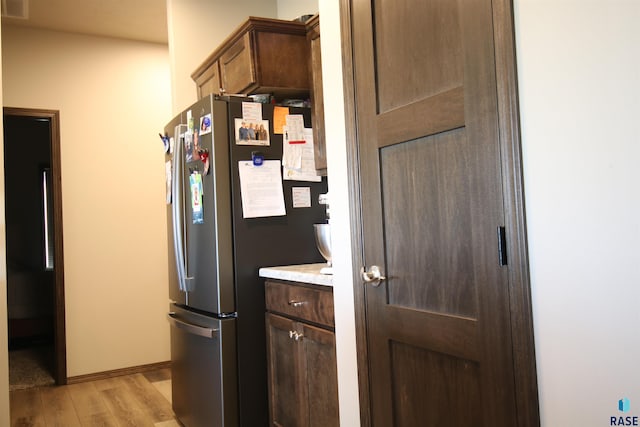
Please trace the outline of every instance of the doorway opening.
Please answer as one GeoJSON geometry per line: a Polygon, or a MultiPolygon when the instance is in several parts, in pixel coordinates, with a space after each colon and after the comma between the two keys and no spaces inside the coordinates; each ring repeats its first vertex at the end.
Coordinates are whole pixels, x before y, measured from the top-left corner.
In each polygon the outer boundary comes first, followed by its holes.
{"type": "Polygon", "coordinates": [[[66,384],[66,344],[64,298],[64,269],[62,231],[59,112],[52,110],[26,109],[5,107],[3,111],[4,121],[4,150],[7,277],[7,296],[10,390],[53,384],[59,385],[66,384]]]}

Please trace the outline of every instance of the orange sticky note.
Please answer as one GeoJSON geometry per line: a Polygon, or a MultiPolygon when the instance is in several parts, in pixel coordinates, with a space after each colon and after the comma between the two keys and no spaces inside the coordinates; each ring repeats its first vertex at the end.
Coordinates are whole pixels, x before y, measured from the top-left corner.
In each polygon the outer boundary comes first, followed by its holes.
{"type": "Polygon", "coordinates": [[[274,106],[273,117],[273,130],[274,134],[284,134],[283,128],[286,124],[286,117],[289,113],[289,107],[274,106]]]}

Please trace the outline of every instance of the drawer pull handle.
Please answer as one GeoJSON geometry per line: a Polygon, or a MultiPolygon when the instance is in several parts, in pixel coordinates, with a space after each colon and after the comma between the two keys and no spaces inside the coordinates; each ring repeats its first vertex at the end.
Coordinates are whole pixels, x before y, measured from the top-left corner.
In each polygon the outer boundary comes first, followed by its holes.
{"type": "Polygon", "coordinates": [[[289,300],[288,303],[290,306],[295,307],[299,307],[307,303],[304,301],[289,300]]]}

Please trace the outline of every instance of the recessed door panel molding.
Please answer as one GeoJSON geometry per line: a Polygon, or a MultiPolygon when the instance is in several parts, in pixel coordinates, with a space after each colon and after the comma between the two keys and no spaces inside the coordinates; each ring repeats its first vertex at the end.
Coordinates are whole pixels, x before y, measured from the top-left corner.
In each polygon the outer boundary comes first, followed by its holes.
{"type": "Polygon", "coordinates": [[[376,130],[378,134],[378,145],[382,147],[424,136],[459,128],[464,126],[464,88],[460,86],[413,103],[378,115],[376,122],[376,130]]]}

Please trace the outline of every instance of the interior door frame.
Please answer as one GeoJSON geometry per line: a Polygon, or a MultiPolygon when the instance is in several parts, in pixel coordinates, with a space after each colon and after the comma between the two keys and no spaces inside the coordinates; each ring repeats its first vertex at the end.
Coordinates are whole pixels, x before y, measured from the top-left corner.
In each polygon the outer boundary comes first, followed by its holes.
{"type": "Polygon", "coordinates": [[[54,223],[53,227],[54,235],[54,349],[55,357],[53,374],[56,385],[63,385],[67,383],[66,340],[65,313],[64,260],[61,176],[60,133],[60,116],[58,110],[33,109],[9,107],[3,107],[3,116],[19,116],[40,119],[48,119],[50,123],[50,143],[54,223]]]}
{"type": "MultiPolygon", "coordinates": [[[[499,126],[499,143],[502,169],[505,225],[509,258],[510,316],[513,349],[518,427],[535,427],[540,426],[537,380],[527,244],[518,98],[514,24],[512,0],[493,0],[493,22],[499,126]]],[[[364,265],[363,225],[358,160],[358,145],[354,58],[353,46],[352,5],[356,0],[340,0],[340,22],[342,38],[343,78],[344,85],[347,158],[350,171],[348,181],[351,224],[352,263],[355,267],[353,275],[361,426],[371,426],[370,387],[368,375],[368,344],[366,338],[366,322],[365,293],[358,267],[364,265]]]]}

